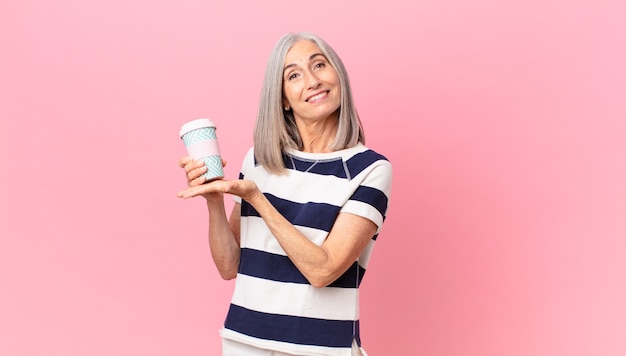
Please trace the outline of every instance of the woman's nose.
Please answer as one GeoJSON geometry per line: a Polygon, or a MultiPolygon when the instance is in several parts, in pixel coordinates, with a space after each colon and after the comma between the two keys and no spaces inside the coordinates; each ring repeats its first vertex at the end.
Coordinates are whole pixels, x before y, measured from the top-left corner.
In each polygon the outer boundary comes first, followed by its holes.
{"type": "Polygon", "coordinates": [[[309,89],[314,89],[320,86],[321,83],[318,77],[313,73],[309,73],[308,78],[308,85],[309,89]]]}

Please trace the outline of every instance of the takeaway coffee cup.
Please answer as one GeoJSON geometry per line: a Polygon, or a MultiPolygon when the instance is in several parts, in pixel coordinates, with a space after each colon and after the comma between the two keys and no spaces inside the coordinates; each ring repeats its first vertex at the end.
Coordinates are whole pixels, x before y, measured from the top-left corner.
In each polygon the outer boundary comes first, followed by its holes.
{"type": "Polygon", "coordinates": [[[224,178],[224,172],[216,134],[216,126],[210,119],[202,118],[185,123],[181,128],[179,134],[185,145],[188,153],[194,160],[202,160],[208,169],[204,176],[206,182],[213,180],[224,178]]]}

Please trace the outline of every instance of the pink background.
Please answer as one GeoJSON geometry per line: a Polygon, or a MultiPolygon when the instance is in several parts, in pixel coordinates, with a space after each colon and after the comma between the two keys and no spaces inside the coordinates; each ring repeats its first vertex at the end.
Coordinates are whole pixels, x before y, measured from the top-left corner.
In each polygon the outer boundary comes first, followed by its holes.
{"type": "Polygon", "coordinates": [[[219,355],[218,330],[222,325],[233,284],[220,279],[210,259],[206,237],[206,214],[202,200],[181,201],[175,195],[186,183],[176,163],[185,150],[177,134],[182,122],[206,116],[216,121],[228,177],[235,178],[244,154],[249,147],[265,60],[278,37],[287,31],[310,30],[324,37],[345,60],[371,147],[387,155],[395,167],[392,204],[362,289],[363,344],[371,355],[626,355],[626,11],[623,1],[510,1],[480,0],[267,2],[178,0],[37,1],[21,0],[0,2],[0,181],[0,355],[219,355]]]}

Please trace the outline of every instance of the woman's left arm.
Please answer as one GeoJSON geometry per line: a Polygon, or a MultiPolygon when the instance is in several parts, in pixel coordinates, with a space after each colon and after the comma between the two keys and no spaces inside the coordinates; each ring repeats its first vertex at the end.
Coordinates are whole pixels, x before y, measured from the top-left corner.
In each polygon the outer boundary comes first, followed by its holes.
{"type": "Polygon", "coordinates": [[[354,262],[371,240],[377,230],[377,225],[370,220],[360,216],[348,213],[340,213],[337,218],[327,238],[321,246],[315,244],[307,238],[279,212],[275,208],[258,188],[254,182],[247,180],[217,180],[206,184],[190,188],[180,194],[183,199],[206,193],[217,191],[236,195],[247,201],[258,212],[281,246],[291,260],[310,283],[316,287],[324,287],[333,282],[345,272],[354,262]]]}
{"type": "Polygon", "coordinates": [[[278,212],[262,193],[254,197],[252,201],[247,200],[259,213],[287,255],[309,282],[316,287],[324,287],[335,281],[339,277],[351,266],[368,244],[376,232],[378,226],[370,220],[360,216],[348,213],[340,213],[327,237],[320,247],[307,238],[292,224],[278,212]]]}

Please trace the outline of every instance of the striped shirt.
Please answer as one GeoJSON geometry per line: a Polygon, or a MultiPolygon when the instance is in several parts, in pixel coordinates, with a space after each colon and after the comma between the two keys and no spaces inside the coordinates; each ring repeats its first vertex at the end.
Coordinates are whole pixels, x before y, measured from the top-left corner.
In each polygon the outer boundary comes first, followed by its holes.
{"type": "Polygon", "coordinates": [[[360,144],[355,147],[330,153],[308,153],[292,150],[285,152],[284,159],[288,174],[282,175],[271,174],[255,161],[252,148],[246,155],[240,177],[254,181],[275,208],[304,235],[319,246],[324,242],[339,213],[349,213],[364,217],[374,222],[379,227],[368,245],[348,270],[328,287],[314,288],[286,255],[256,210],[245,201],[235,198],[241,205],[240,264],[230,308],[222,332],[222,337],[264,348],[289,353],[305,355],[350,355],[353,340],[361,344],[359,332],[359,298],[358,289],[366,269],[374,245],[385,218],[391,186],[391,163],[384,157],[360,144]]]}

